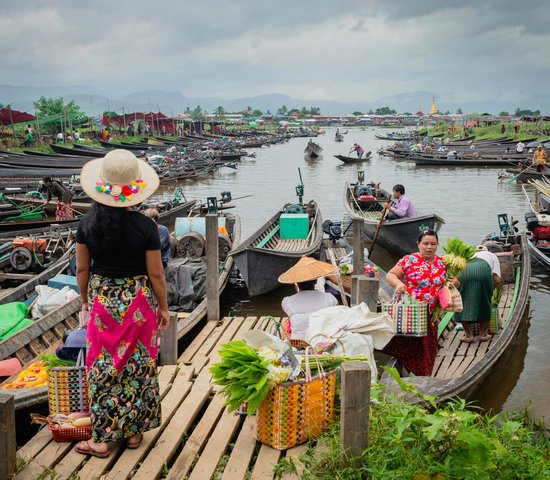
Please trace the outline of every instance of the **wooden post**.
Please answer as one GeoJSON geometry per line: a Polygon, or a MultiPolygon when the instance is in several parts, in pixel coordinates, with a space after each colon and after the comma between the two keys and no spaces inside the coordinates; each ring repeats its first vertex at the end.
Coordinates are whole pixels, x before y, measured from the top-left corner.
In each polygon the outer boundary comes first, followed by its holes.
{"type": "Polygon", "coordinates": [[[364,224],[363,219],[353,219],[353,258],[354,274],[360,275],[363,274],[364,258],[364,251],[363,230],[364,224]]]}
{"type": "Polygon", "coordinates": [[[373,278],[366,275],[352,275],[352,288],[351,305],[354,306],[363,302],[366,303],[371,312],[377,312],[377,304],[380,276],[378,271],[373,278]]]}
{"type": "Polygon", "coordinates": [[[170,320],[167,329],[160,333],[159,358],[159,365],[176,365],[178,356],[177,354],[178,338],[177,334],[178,330],[178,320],[177,313],[173,312],[170,312],[170,320]]]}
{"type": "Polygon", "coordinates": [[[367,362],[348,362],[341,365],[341,417],[340,450],[341,463],[343,467],[353,464],[359,468],[362,460],[360,455],[369,445],[369,417],[371,372],[367,362]]]}
{"type": "Polygon", "coordinates": [[[207,306],[207,321],[218,321],[220,317],[219,292],[219,263],[218,240],[218,215],[210,212],[206,217],[206,284],[207,306]]]}
{"type": "Polygon", "coordinates": [[[16,441],[15,418],[15,412],[14,397],[10,394],[0,394],[0,479],[10,479],[15,470],[16,462],[16,441]]]}

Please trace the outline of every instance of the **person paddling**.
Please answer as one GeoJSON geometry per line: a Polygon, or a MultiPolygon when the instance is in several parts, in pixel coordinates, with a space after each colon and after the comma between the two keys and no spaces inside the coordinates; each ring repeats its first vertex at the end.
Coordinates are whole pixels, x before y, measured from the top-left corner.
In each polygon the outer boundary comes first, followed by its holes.
{"type": "Polygon", "coordinates": [[[404,218],[416,217],[417,215],[415,208],[410,199],[405,194],[405,187],[400,184],[396,184],[393,188],[393,202],[390,201],[386,203],[386,206],[389,210],[386,218],[389,220],[394,220],[404,218]]]}
{"type": "Polygon", "coordinates": [[[354,145],[352,149],[351,149],[349,153],[355,152],[357,153],[357,157],[360,159],[362,158],[364,154],[364,150],[358,143],[354,143],[354,145]]]}

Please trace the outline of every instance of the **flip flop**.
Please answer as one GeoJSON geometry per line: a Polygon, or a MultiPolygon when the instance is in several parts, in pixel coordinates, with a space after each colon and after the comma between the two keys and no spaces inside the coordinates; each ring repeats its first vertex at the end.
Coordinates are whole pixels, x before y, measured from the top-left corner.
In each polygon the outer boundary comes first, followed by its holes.
{"type": "Polygon", "coordinates": [[[94,449],[90,446],[89,441],[85,440],[78,443],[74,446],[74,450],[78,453],[85,455],[89,455],[100,458],[106,458],[110,455],[110,451],[108,449],[106,452],[98,451],[94,449]],[[82,447],[83,444],[86,447],[82,447]]]}
{"type": "Polygon", "coordinates": [[[479,336],[479,340],[480,342],[489,341],[492,337],[491,335],[487,335],[485,336],[479,336]]]}
{"type": "Polygon", "coordinates": [[[139,440],[131,442],[128,439],[126,442],[126,447],[129,449],[138,449],[143,439],[143,435],[141,434],[140,433],[139,440]]]}
{"type": "Polygon", "coordinates": [[[459,340],[461,341],[459,342],[469,343],[473,343],[475,342],[475,338],[474,337],[470,337],[462,336],[459,340]]]}

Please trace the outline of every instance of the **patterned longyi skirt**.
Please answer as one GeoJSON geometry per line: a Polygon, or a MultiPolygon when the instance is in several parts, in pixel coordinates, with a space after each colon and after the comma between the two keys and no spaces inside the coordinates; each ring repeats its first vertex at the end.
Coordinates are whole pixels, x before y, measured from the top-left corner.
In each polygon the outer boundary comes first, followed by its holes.
{"type": "Polygon", "coordinates": [[[93,441],[98,442],[111,442],[159,427],[161,419],[160,400],[156,364],[158,330],[155,300],[148,278],[144,276],[118,279],[94,275],[89,280],[88,296],[91,309],[87,335],[87,353],[86,362],[89,386],[90,413],[93,429],[93,441]]]}

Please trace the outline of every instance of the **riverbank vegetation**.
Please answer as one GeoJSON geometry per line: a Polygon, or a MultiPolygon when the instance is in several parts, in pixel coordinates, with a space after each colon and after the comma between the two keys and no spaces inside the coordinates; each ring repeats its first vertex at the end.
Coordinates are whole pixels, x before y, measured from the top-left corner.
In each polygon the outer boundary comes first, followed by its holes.
{"type": "Polygon", "coordinates": [[[371,404],[369,446],[363,453],[361,461],[347,468],[340,468],[340,442],[338,424],[295,461],[282,460],[276,467],[279,473],[300,471],[302,479],[335,480],[395,479],[436,480],[468,479],[534,480],[550,478],[550,440],[542,422],[531,418],[528,407],[518,412],[495,416],[482,414],[472,405],[458,399],[435,407],[434,397],[425,397],[432,409],[412,404],[394,396],[387,397],[378,385],[371,390],[373,400],[371,404]]]}

